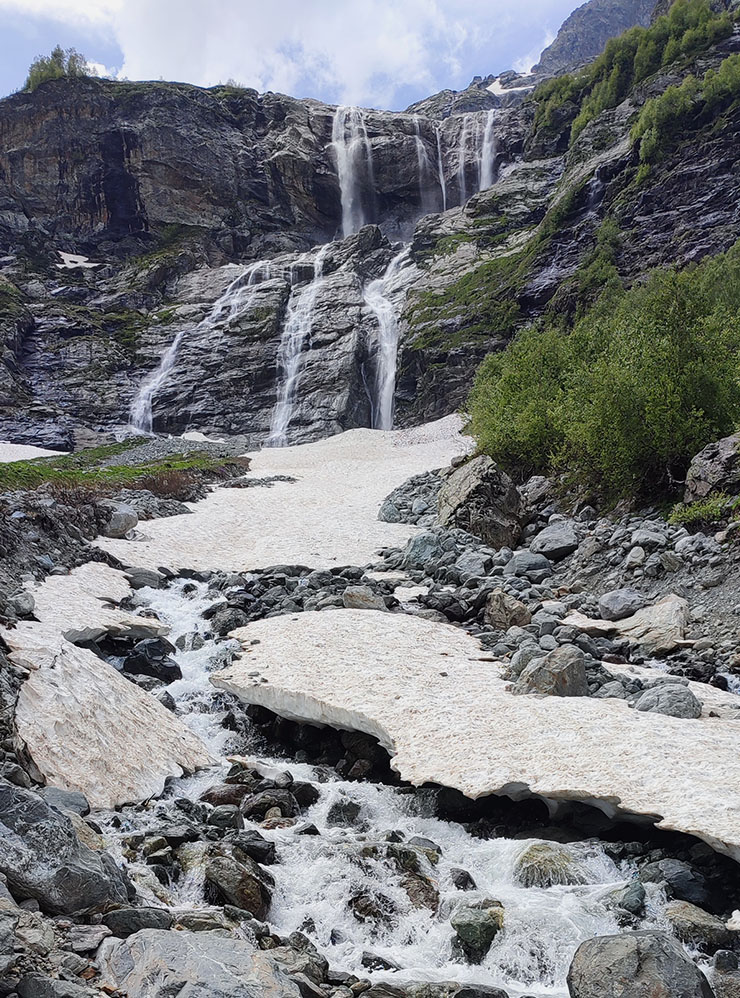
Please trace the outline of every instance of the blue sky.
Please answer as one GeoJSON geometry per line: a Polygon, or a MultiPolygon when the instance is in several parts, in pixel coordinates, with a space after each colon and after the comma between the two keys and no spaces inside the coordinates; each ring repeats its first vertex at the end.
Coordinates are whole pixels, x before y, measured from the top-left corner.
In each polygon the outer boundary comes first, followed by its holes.
{"type": "Polygon", "coordinates": [[[48,53],[55,44],[79,49],[101,71],[131,79],[172,79],[208,86],[231,79],[260,90],[272,90],[328,101],[398,109],[443,88],[464,88],[473,76],[529,67],[576,4],[571,0],[395,0],[282,0],[269,6],[267,0],[93,0],[0,0],[0,95],[21,88],[33,57],[48,53]]]}

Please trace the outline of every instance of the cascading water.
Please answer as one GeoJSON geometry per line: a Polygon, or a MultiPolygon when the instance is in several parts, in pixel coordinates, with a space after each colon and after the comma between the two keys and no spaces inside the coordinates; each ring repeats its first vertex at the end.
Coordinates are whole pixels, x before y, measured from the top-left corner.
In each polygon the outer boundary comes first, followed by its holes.
{"type": "Polygon", "coordinates": [[[433,174],[432,167],[426,147],[421,135],[420,119],[418,115],[414,115],[414,134],[416,154],[420,205],[423,215],[436,210],[436,199],[430,188],[430,180],[433,174]]]}
{"type": "Polygon", "coordinates": [[[466,176],[467,154],[467,148],[470,132],[472,115],[464,115],[462,120],[457,151],[457,175],[459,198],[459,202],[462,206],[467,200],[467,180],[466,176]]]}
{"type": "Polygon", "coordinates": [[[346,237],[356,232],[369,221],[366,214],[363,198],[371,198],[374,190],[372,151],[362,111],[354,107],[337,106],[332,127],[332,146],[335,154],[342,206],[342,236],[346,237]]]}
{"type": "Polygon", "coordinates": [[[484,190],[492,186],[494,181],[495,169],[496,144],[494,130],[495,113],[493,109],[487,112],[480,152],[478,173],[479,177],[479,190],[484,190]]]}
{"type": "MultiPolygon", "coordinates": [[[[207,317],[197,324],[196,333],[209,332],[221,321],[232,320],[250,309],[253,303],[255,286],[270,276],[270,261],[257,261],[246,268],[227,288],[212,307],[207,317]]],[[[160,388],[169,378],[175,366],[179,348],[186,331],[180,331],[162,356],[159,365],[143,381],[131,405],[130,412],[130,427],[140,433],[151,434],[153,430],[153,399],[160,388]]]]}
{"type": "Polygon", "coordinates": [[[409,248],[405,247],[391,261],[382,277],[371,282],[365,289],[364,298],[366,304],[376,319],[377,328],[376,351],[374,355],[375,367],[373,387],[371,398],[371,427],[378,429],[393,429],[393,423],[398,341],[398,318],[395,306],[387,296],[390,283],[408,260],[409,248]]]}
{"type": "MultiPolygon", "coordinates": [[[[547,887],[523,886],[517,866],[526,849],[541,840],[477,837],[458,824],[434,817],[435,792],[340,780],[324,767],[257,756],[258,736],[249,747],[251,763],[263,773],[289,770],[294,779],[312,783],[320,797],[303,815],[320,834],[296,835],[296,827],[256,826],[262,835],[276,844],[279,862],[269,867],[275,881],[268,919],[277,935],[304,932],[327,958],[332,968],[376,981],[456,981],[502,987],[510,996],[526,995],[538,998],[567,998],[566,972],[574,952],[583,939],[621,931],[613,897],[627,886],[634,871],[628,863],[616,865],[595,839],[566,846],[576,882],[547,887]],[[469,964],[456,953],[450,915],[460,905],[493,898],[504,906],[504,925],[480,965],[469,964]],[[330,814],[334,805],[357,805],[357,818],[347,826],[338,826],[330,814]],[[434,901],[420,904],[412,888],[422,877],[434,901]],[[420,836],[436,845],[438,855],[413,850],[413,837],[420,836]],[[472,878],[463,892],[457,884],[462,869],[472,878]],[[418,865],[410,878],[408,862],[412,855],[418,865]]],[[[206,788],[224,778],[230,733],[220,725],[228,706],[209,683],[209,675],[238,649],[235,641],[217,642],[209,633],[209,622],[200,615],[223,595],[200,581],[180,580],[165,589],[139,591],[138,598],[168,625],[182,677],[166,687],[178,714],[205,742],[219,762],[215,768],[172,782],[167,797],[197,800],[206,788]]],[[[206,909],[202,853],[195,842],[192,864],[181,878],[164,888],[144,865],[131,868],[139,891],[151,903],[206,909]]],[[[101,818],[109,849],[120,854],[121,839],[132,832],[162,826],[155,809],[112,812],[110,821],[101,818]]],[[[666,899],[658,885],[647,884],[646,913],[636,927],[669,930],[663,912],[666,899]]]]}
{"type": "Polygon", "coordinates": [[[447,211],[447,190],[444,169],[444,163],[442,145],[441,132],[439,126],[436,130],[437,162],[437,169],[442,201],[442,211],[447,211]]]}
{"type": "Polygon", "coordinates": [[[278,352],[278,367],[280,371],[280,381],[277,392],[277,399],[272,416],[269,435],[266,441],[267,446],[281,447],[287,445],[287,432],[292,417],[296,390],[303,361],[303,354],[310,337],[314,316],[314,309],[318,292],[322,281],[324,260],[331,244],[324,244],[314,258],[313,278],[308,285],[292,291],[278,352]]]}

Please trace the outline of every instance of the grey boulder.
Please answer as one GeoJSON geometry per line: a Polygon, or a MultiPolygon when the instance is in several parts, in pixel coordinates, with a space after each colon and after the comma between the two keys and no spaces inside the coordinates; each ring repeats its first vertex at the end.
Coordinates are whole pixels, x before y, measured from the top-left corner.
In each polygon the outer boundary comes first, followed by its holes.
{"type": "Polygon", "coordinates": [[[520,577],[525,577],[534,582],[540,582],[546,577],[552,574],[552,566],[550,560],[543,555],[524,550],[516,552],[504,567],[504,574],[520,577]]]}
{"type": "Polygon", "coordinates": [[[104,528],[104,535],[111,538],[125,538],[127,534],[137,526],[139,521],[138,515],[131,505],[113,500],[106,499],[100,501],[98,505],[106,516],[107,522],[104,528]]]}
{"type": "Polygon", "coordinates": [[[353,586],[348,586],[343,593],[342,600],[344,607],[349,609],[372,610],[385,611],[387,608],[382,596],[374,592],[369,586],[363,585],[355,585],[353,586]]]}
{"type": "Polygon", "coordinates": [[[439,523],[443,526],[460,528],[480,538],[493,547],[514,546],[520,537],[523,508],[521,497],[512,480],[488,457],[481,455],[467,462],[452,472],[443,485],[439,495],[439,523]]]}
{"type": "Polygon", "coordinates": [[[740,488],[740,432],[708,444],[691,461],[687,475],[684,496],[685,503],[691,503],[704,498],[711,492],[720,491],[736,494],[740,488]]]}
{"type": "Polygon", "coordinates": [[[553,561],[559,561],[566,557],[577,549],[579,542],[578,536],[570,521],[556,521],[546,527],[534,537],[530,545],[530,551],[536,554],[541,554],[553,561]]]}
{"type": "Polygon", "coordinates": [[[677,941],[660,932],[639,931],[588,939],[578,947],[569,970],[567,981],[571,998],[714,998],[713,992],[706,979],[690,959],[677,941]]]}
{"type": "Polygon", "coordinates": [[[266,953],[258,950],[247,940],[221,936],[211,932],[188,933],[145,929],[123,940],[105,940],[98,954],[98,962],[104,979],[117,988],[127,998],[171,998],[176,995],[192,995],[198,998],[301,998],[299,988],[266,953]]]}
{"type": "Polygon", "coordinates": [[[567,697],[588,696],[588,686],[583,652],[577,646],[565,645],[555,649],[542,658],[536,658],[525,667],[513,687],[513,692],[519,694],[535,694],[567,697]]]}
{"type": "Polygon", "coordinates": [[[629,588],[624,588],[607,592],[599,598],[598,605],[600,614],[603,620],[616,621],[624,619],[632,615],[645,606],[646,602],[645,596],[636,590],[629,588]]]}
{"type": "Polygon", "coordinates": [[[693,719],[701,716],[702,704],[687,686],[677,683],[662,683],[641,694],[635,705],[636,711],[658,713],[679,718],[693,719]]]}
{"type": "Polygon", "coordinates": [[[128,899],[126,880],[108,853],[94,851],[80,842],[70,819],[44,801],[39,795],[0,780],[0,871],[6,876],[9,888],[17,900],[36,899],[43,910],[51,914],[67,913],[100,907],[109,903],[125,904],[128,899]]]}

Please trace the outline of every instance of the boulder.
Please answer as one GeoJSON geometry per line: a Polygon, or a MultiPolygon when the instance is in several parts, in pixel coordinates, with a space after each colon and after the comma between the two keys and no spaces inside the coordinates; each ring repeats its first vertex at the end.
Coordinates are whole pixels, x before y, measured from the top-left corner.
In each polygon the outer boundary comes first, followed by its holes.
{"type": "Polygon", "coordinates": [[[80,842],[68,817],[46,803],[39,795],[0,780],[0,870],[6,877],[12,893],[17,900],[36,899],[44,912],[56,914],[99,908],[110,903],[126,903],[128,898],[126,879],[108,853],[93,851],[80,842]]]}
{"type": "Polygon", "coordinates": [[[174,919],[167,909],[163,908],[143,907],[136,908],[130,907],[124,907],[109,912],[103,916],[103,922],[115,937],[124,938],[143,929],[169,929],[174,919]]]}
{"type": "Polygon", "coordinates": [[[715,998],[706,979],[690,959],[677,941],[660,932],[639,931],[610,936],[599,936],[588,939],[579,946],[569,969],[567,980],[571,998],[715,998]]]}
{"type": "Polygon", "coordinates": [[[220,998],[302,998],[299,988],[266,953],[261,952],[249,941],[221,935],[215,932],[179,932],[145,929],[124,940],[105,940],[98,954],[98,961],[103,978],[118,989],[125,998],[170,998],[175,995],[212,996],[220,998]]]}
{"type": "Polygon", "coordinates": [[[631,616],[646,605],[646,597],[641,593],[631,588],[624,588],[610,591],[601,596],[598,601],[599,611],[603,620],[617,621],[631,616]]]}
{"type": "Polygon", "coordinates": [[[548,576],[552,574],[552,566],[549,560],[543,555],[524,550],[515,552],[511,558],[504,567],[504,574],[527,578],[533,582],[541,582],[548,576]]]}
{"type": "Polygon", "coordinates": [[[663,884],[672,897],[680,900],[684,900],[696,905],[702,905],[707,903],[709,899],[706,882],[702,873],[690,864],[681,860],[669,858],[647,864],[641,868],[640,874],[643,881],[663,884]]]}
{"type": "Polygon", "coordinates": [[[404,551],[401,568],[406,569],[423,569],[431,562],[438,560],[444,553],[440,536],[432,531],[424,531],[411,538],[407,543],[404,551]]]}
{"type": "Polygon", "coordinates": [[[645,654],[652,655],[667,654],[676,649],[683,639],[688,621],[688,604],[685,599],[675,594],[669,594],[657,602],[638,611],[626,618],[614,621],[590,618],[579,612],[572,612],[563,621],[564,626],[572,626],[594,637],[616,633],[641,647],[645,654]]]}
{"type": "Polygon", "coordinates": [[[118,539],[123,538],[138,525],[139,519],[135,510],[130,505],[110,499],[100,500],[98,504],[108,520],[104,528],[104,536],[118,539]]]}
{"type": "Polygon", "coordinates": [[[355,585],[353,586],[348,586],[343,593],[342,600],[344,607],[350,609],[364,609],[385,611],[387,608],[382,596],[374,592],[370,586],[364,585],[355,585]]]}
{"type": "Polygon", "coordinates": [[[474,903],[462,905],[453,912],[450,922],[455,931],[458,943],[468,960],[473,963],[480,963],[487,953],[495,937],[504,926],[504,908],[498,900],[484,899],[474,903]]]}
{"type": "Polygon", "coordinates": [[[530,611],[524,603],[510,596],[501,589],[497,589],[488,594],[484,610],[484,622],[489,625],[499,630],[506,630],[513,625],[523,627],[530,623],[531,619],[530,611]]]}
{"type": "Polygon", "coordinates": [[[711,492],[725,492],[736,495],[740,489],[740,432],[709,444],[693,457],[688,470],[684,495],[684,503],[691,503],[704,498],[711,492]]]}
{"type": "Polygon", "coordinates": [[[520,537],[523,506],[520,494],[513,482],[489,457],[481,455],[467,462],[452,472],[443,485],[439,497],[439,523],[447,528],[457,527],[477,536],[493,547],[514,546],[520,537]]]}
{"type": "Polygon", "coordinates": [[[535,694],[567,697],[588,696],[588,688],[584,654],[578,647],[570,645],[565,645],[555,649],[542,658],[536,658],[525,667],[513,687],[513,692],[520,694],[535,694]]]}
{"type": "Polygon", "coordinates": [[[635,704],[635,710],[643,712],[659,713],[674,717],[691,719],[700,718],[702,711],[702,704],[688,687],[679,683],[666,682],[653,687],[642,693],[635,704]]]}
{"type": "Polygon", "coordinates": [[[536,842],[526,848],[516,860],[514,872],[516,878],[524,887],[533,887],[548,888],[552,886],[581,884],[585,883],[586,879],[571,853],[566,846],[552,842],[536,842]]]}
{"type": "Polygon", "coordinates": [[[247,911],[260,920],[265,918],[270,899],[269,893],[266,887],[246,865],[229,856],[216,856],[208,859],[205,868],[205,876],[208,894],[222,904],[230,904],[247,911]]]}
{"type": "Polygon", "coordinates": [[[665,914],[678,938],[683,942],[692,945],[699,945],[712,950],[732,945],[737,934],[728,929],[723,921],[698,906],[682,900],[672,900],[666,905],[665,914]]]}
{"type": "Polygon", "coordinates": [[[99,998],[100,991],[73,982],[60,980],[40,973],[31,973],[24,976],[18,983],[16,990],[18,998],[99,998]]]}
{"type": "Polygon", "coordinates": [[[62,812],[73,812],[80,816],[84,816],[90,813],[90,806],[84,794],[78,791],[68,790],[53,786],[46,786],[39,789],[38,793],[44,799],[46,803],[62,812]]]}
{"type": "Polygon", "coordinates": [[[564,519],[550,524],[534,537],[530,545],[530,551],[536,554],[541,554],[551,560],[556,562],[561,560],[577,549],[579,542],[578,536],[572,524],[564,519]]]}

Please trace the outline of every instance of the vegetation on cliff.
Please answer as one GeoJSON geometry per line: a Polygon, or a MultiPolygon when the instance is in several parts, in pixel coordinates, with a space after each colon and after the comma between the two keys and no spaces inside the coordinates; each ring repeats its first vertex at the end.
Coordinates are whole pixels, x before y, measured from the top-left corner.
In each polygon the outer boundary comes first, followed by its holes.
{"type": "Polygon", "coordinates": [[[65,78],[75,78],[89,75],[89,69],[86,57],[72,48],[64,50],[58,44],[48,56],[39,56],[34,60],[29,68],[28,74],[23,90],[32,91],[41,84],[49,80],[65,78]]]}
{"type": "Polygon", "coordinates": [[[726,253],[683,270],[661,269],[652,272],[644,283],[627,290],[612,282],[593,306],[568,330],[552,321],[524,329],[504,352],[488,356],[480,367],[470,401],[473,430],[481,449],[518,474],[562,472],[611,497],[653,492],[667,488],[681,478],[692,455],[711,440],[732,431],[740,418],[740,380],[737,373],[740,350],[740,240],[726,253]]]}
{"type": "Polygon", "coordinates": [[[676,0],[668,14],[661,17],[649,28],[635,27],[608,42],[602,54],[581,73],[561,76],[541,84],[532,97],[536,103],[535,130],[562,127],[564,115],[571,124],[571,143],[589,123],[607,108],[614,107],[626,97],[634,86],[677,60],[691,58],[732,33],[733,19],[730,13],[714,11],[707,0],[676,0]]]}

